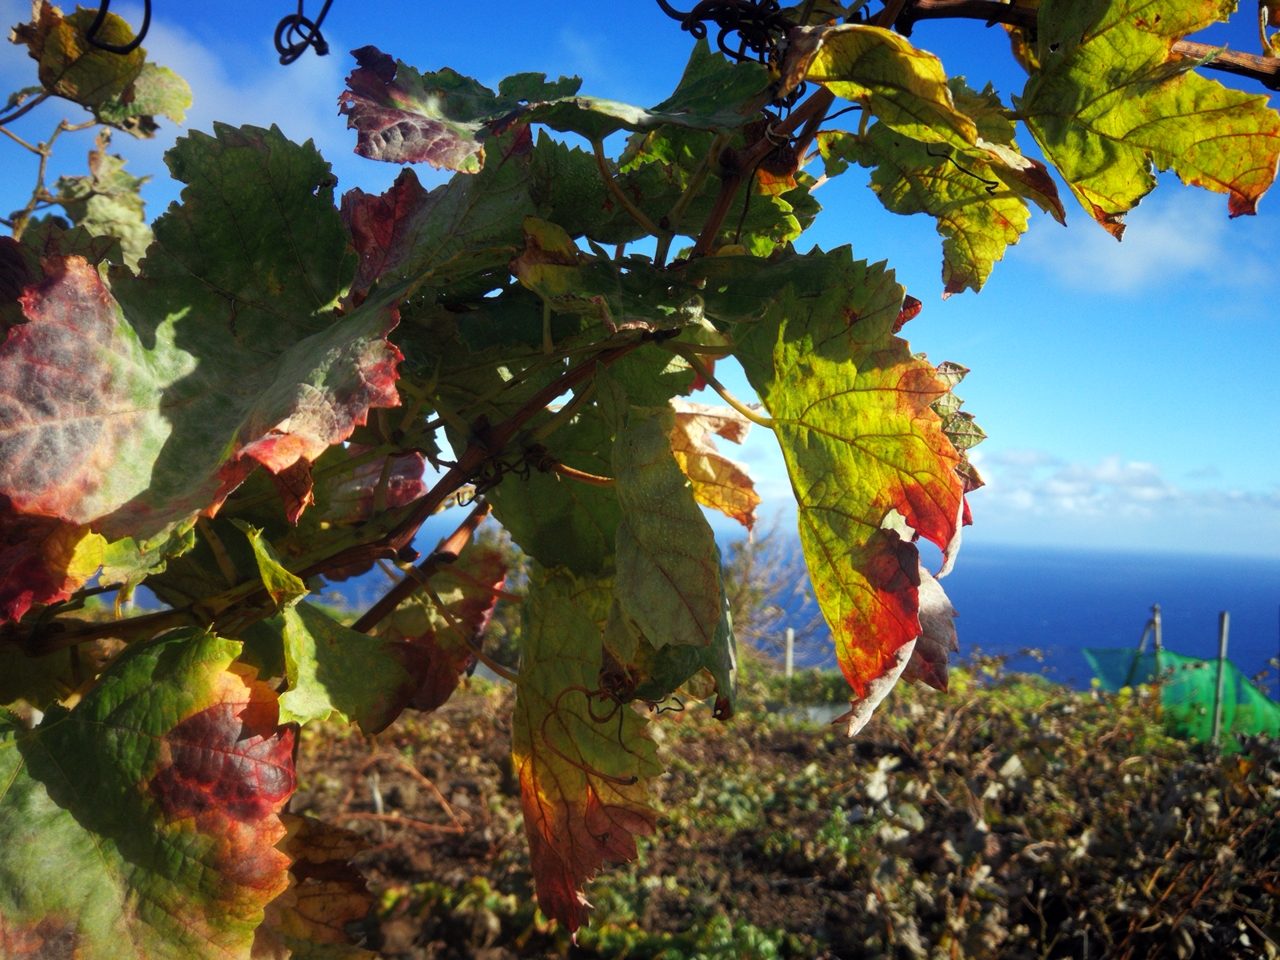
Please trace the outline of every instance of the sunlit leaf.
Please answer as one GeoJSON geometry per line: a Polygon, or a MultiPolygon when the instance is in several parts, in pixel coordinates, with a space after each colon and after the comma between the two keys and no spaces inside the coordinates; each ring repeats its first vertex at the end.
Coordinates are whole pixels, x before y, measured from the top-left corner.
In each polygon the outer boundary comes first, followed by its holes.
{"type": "Polygon", "coordinates": [[[692,484],[694,496],[701,505],[718,510],[741,523],[750,531],[757,519],[755,509],[761,501],[746,465],[726,458],[717,449],[713,436],[719,436],[734,443],[743,444],[752,424],[746,417],[729,407],[704,405],[674,397],[670,402],[675,414],[671,438],[672,450],[677,463],[692,484]]]}
{"type": "Polygon", "coordinates": [[[385,729],[416,696],[429,667],[429,652],[413,644],[367,636],[340,624],[312,605],[304,602],[283,610],[284,659],[289,689],[280,696],[280,715],[283,721],[307,722],[332,718],[347,722],[356,722],[367,736],[385,729]]]}
{"type": "Polygon", "coordinates": [[[841,667],[859,697],[866,697],[870,683],[892,671],[900,649],[918,637],[918,549],[885,525],[892,512],[941,549],[950,547],[959,525],[962,487],[954,468],[960,461],[931,405],[948,391],[931,364],[913,357],[906,342],[892,335],[905,292],[882,267],[852,261],[846,248],[801,262],[781,262],[755,281],[762,285],[771,281],[783,290],[761,320],[738,325],[736,351],[755,390],[771,414],[798,501],[801,539],[817,598],[833,634],[841,667]]]}
{"type": "Polygon", "coordinates": [[[973,144],[979,135],[973,120],[956,108],[942,64],[935,55],[916,48],[905,38],[884,28],[856,24],[802,28],[796,32],[787,69],[796,82],[804,80],[820,83],[838,96],[854,102],[865,102],[870,112],[896,132],[922,142],[948,143],[961,148],[973,144]]]}
{"type": "Polygon", "coordinates": [[[240,643],[189,632],[130,648],[72,711],[51,706],[40,726],[31,731],[0,711],[0,835],[0,926],[7,951],[14,956],[75,956],[93,960],[147,960],[162,956],[217,958],[247,955],[265,905],[286,888],[288,857],[273,846],[286,832],[277,814],[294,789],[293,730],[277,726],[276,693],[235,662],[240,643]]]}
{"type": "Polygon", "coordinates": [[[1224,19],[1235,6],[1211,0],[1184,3],[1173,0],[1046,0],[1040,5],[1035,57],[1038,64],[1016,105],[1047,158],[1055,165],[1088,213],[1118,239],[1124,232],[1124,215],[1156,186],[1155,171],[1173,170],[1185,183],[1228,194],[1230,215],[1252,214],[1274,178],[1280,151],[1280,115],[1268,107],[1266,97],[1229,89],[1194,72],[1195,61],[1171,53],[1177,39],[1224,19]]]}
{"type": "Polygon", "coordinates": [[[193,181],[178,204],[159,219],[141,278],[118,270],[108,285],[82,258],[67,258],[25,298],[28,320],[0,349],[0,488],[20,511],[93,524],[111,539],[133,536],[139,543],[216,506],[260,463],[276,474],[346,438],[372,407],[399,403],[393,384],[399,354],[384,338],[396,321],[396,289],[339,319],[331,311],[354,263],[345,253],[346,237],[327,189],[327,167],[310,148],[292,146],[276,131],[220,128],[218,140],[195,134],[168,154],[174,172],[193,181]],[[256,225],[231,245],[219,242],[241,217],[256,225]],[[246,177],[232,189],[227,177],[246,177]]]}
{"type": "Polygon", "coordinates": [[[512,730],[513,761],[520,783],[531,865],[540,909],[574,931],[585,922],[590,907],[582,889],[606,861],[623,862],[637,857],[636,836],[653,833],[657,814],[649,805],[646,780],[660,773],[655,745],[644,732],[646,721],[626,706],[597,691],[601,662],[600,603],[592,582],[578,580],[563,570],[543,571],[535,567],[524,609],[520,678],[512,730]]]}

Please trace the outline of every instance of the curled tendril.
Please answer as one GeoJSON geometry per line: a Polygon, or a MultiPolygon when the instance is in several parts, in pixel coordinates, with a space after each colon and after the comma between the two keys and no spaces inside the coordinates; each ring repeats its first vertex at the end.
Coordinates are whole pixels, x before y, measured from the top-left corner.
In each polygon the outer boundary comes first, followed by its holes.
{"type": "Polygon", "coordinates": [[[102,50],[120,55],[127,55],[137,48],[143,41],[149,30],[151,18],[151,0],[144,0],[144,12],[142,25],[138,33],[129,43],[122,45],[113,44],[97,39],[97,34],[104,25],[108,14],[111,0],[101,0],[101,4],[93,21],[86,32],[85,36],[90,45],[102,50]]]}
{"type": "Polygon", "coordinates": [[[611,691],[601,688],[592,691],[578,684],[561,690],[553,702],[551,710],[543,720],[540,729],[541,737],[547,748],[570,765],[592,776],[623,786],[633,785],[639,781],[637,776],[621,778],[600,771],[570,757],[557,748],[551,741],[547,734],[547,723],[554,717],[558,717],[561,698],[571,692],[579,692],[587,697],[588,713],[593,722],[600,724],[607,723],[617,716],[618,720],[618,743],[622,746],[623,738],[622,728],[625,717],[623,701],[611,691]],[[613,705],[609,712],[603,716],[598,716],[593,709],[593,702],[596,698],[612,701],[613,705]]]}
{"type": "Polygon", "coordinates": [[[328,55],[329,47],[319,30],[334,0],[325,0],[318,16],[314,22],[304,15],[304,0],[299,0],[297,12],[284,17],[277,25],[274,35],[274,43],[281,65],[293,64],[310,46],[314,48],[318,56],[328,55]]]}

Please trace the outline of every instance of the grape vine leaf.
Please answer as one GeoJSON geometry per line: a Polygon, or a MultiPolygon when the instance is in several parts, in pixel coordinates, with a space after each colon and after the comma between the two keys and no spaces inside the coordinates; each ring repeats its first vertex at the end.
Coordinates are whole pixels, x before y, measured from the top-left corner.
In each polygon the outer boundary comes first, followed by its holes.
{"type": "Polygon", "coordinates": [[[216,507],[259,463],[275,473],[313,459],[365,421],[369,407],[398,405],[394,382],[400,354],[384,337],[397,320],[396,302],[405,287],[389,288],[341,318],[331,312],[355,265],[331,194],[328,167],[311,147],[292,145],[276,130],[218,128],[217,139],[193,133],[166,155],[176,176],[190,181],[182,200],[155,223],[156,237],[138,278],[118,269],[108,285],[82,258],[64,258],[45,282],[29,290],[23,305],[29,319],[0,348],[0,486],[20,511],[91,523],[111,539],[132,535],[139,543],[216,507]],[[43,362],[50,351],[60,359],[55,369],[43,362]]]}
{"type": "Polygon", "coordinates": [[[44,710],[55,700],[66,700],[84,680],[94,677],[124,645],[120,640],[99,640],[79,645],[79,679],[66,652],[61,650],[39,657],[29,657],[20,645],[15,643],[0,643],[0,707],[11,705],[21,699],[37,709],[44,710]]]}
{"type": "Polygon", "coordinates": [[[962,149],[975,143],[978,135],[974,121],[955,106],[942,63],[936,56],[913,46],[906,38],[883,28],[857,24],[800,28],[796,31],[784,70],[785,89],[803,80],[819,83],[846,100],[865,103],[869,112],[898,133],[921,142],[948,143],[962,149]]]}
{"type": "Polygon", "coordinates": [[[921,632],[901,677],[910,682],[921,681],[940,691],[947,690],[950,654],[960,651],[954,620],[957,614],[939,581],[921,565],[919,572],[919,616],[921,632]]]}
{"type": "Polygon", "coordinates": [[[508,570],[500,553],[473,543],[467,546],[453,563],[442,568],[432,579],[432,586],[455,623],[471,632],[464,639],[429,599],[417,594],[404,602],[376,629],[378,637],[405,641],[424,651],[425,663],[417,690],[408,705],[420,711],[435,710],[446,702],[457,687],[463,674],[473,669],[475,659],[470,642],[478,645],[486,632],[498,599],[494,591],[504,588],[508,570]]]}
{"type": "Polygon", "coordinates": [[[701,320],[703,309],[697,290],[654,266],[644,257],[629,257],[617,260],[582,253],[562,226],[532,216],[524,221],[525,249],[511,263],[511,270],[524,286],[538,294],[555,312],[576,314],[605,325],[610,333],[627,329],[653,330],[678,328],[701,320]]]}
{"type": "Polygon", "coordinates": [[[719,510],[727,516],[740,522],[750,531],[757,520],[755,509],[762,500],[756,491],[747,466],[727,458],[717,449],[713,436],[719,436],[734,443],[743,444],[751,427],[751,421],[730,407],[705,405],[674,397],[670,402],[675,414],[671,440],[673,454],[681,470],[690,479],[695,499],[704,506],[719,510]]]}
{"type": "Polygon", "coordinates": [[[946,550],[953,549],[962,507],[962,484],[954,469],[960,461],[931,405],[948,391],[931,364],[912,356],[906,342],[892,335],[905,294],[884,266],[852,261],[847,247],[822,255],[810,255],[809,262],[783,261],[759,273],[752,284],[782,290],[759,320],[738,324],[736,354],[772,418],[798,502],[801,540],[820,607],[832,631],[842,669],[858,697],[867,697],[870,683],[892,671],[900,650],[918,636],[918,550],[884,525],[893,511],[922,536],[946,550]]]}
{"type": "Polygon", "coordinates": [[[1028,226],[1029,212],[1023,198],[1005,186],[980,151],[959,151],[947,144],[925,144],[900,134],[879,121],[862,136],[827,130],[819,134],[819,146],[825,160],[834,157],[855,161],[873,170],[870,186],[887,210],[905,215],[925,212],[936,219],[938,232],[944,239],[943,283],[945,297],[969,289],[980,291],[990,274],[994,262],[1003,258],[1007,246],[1016,242],[1028,226]]]}
{"type": "Polygon", "coordinates": [[[305,723],[335,717],[344,722],[356,722],[365,735],[377,734],[392,723],[415,697],[427,677],[431,659],[428,650],[415,644],[367,636],[344,626],[304,601],[283,611],[284,656],[289,689],[280,696],[281,721],[305,723]]]}
{"type": "MultiPolygon", "coordinates": [[[[10,41],[27,47],[29,55],[39,63],[38,75],[44,90],[91,109],[96,120],[141,137],[152,137],[156,129],[155,115],[166,115],[179,124],[192,101],[188,83],[169,70],[146,61],[146,50],[139,47],[124,55],[104,50],[90,44],[86,33],[98,14],[94,9],[79,8],[68,17],[45,0],[33,5],[33,21],[13,27],[10,41]]],[[[95,39],[123,46],[134,39],[129,24],[116,14],[107,12],[95,39]]]]}
{"type": "Polygon", "coordinates": [[[54,200],[63,208],[73,225],[83,227],[96,237],[116,237],[120,242],[125,264],[135,270],[152,239],[152,232],[146,219],[140,189],[150,178],[132,176],[124,171],[125,160],[119,156],[106,153],[111,143],[109,131],[103,130],[96,139],[95,149],[89,152],[89,175],[63,176],[55,184],[54,200]]]}
{"type": "Polygon", "coordinates": [[[490,122],[519,111],[522,102],[554,100],[575,94],[581,83],[580,79],[562,77],[555,83],[546,83],[544,74],[520,73],[502,80],[497,93],[447,67],[437,72],[425,74],[369,45],[352,51],[359,66],[347,79],[347,88],[339,98],[340,112],[348,117],[348,128],[358,130],[357,154],[372,159],[395,163],[426,162],[435,167],[473,174],[481,170],[485,162],[484,142],[490,131],[490,122]]]}
{"type": "Polygon", "coordinates": [[[191,90],[186,80],[168,68],[147,61],[138,75],[120,95],[95,107],[95,115],[98,120],[140,138],[151,138],[159,127],[154,118],[162,114],[179,125],[185,120],[185,111],[191,108],[192,100],[191,90]]]}
{"type": "Polygon", "coordinates": [[[668,434],[673,429],[674,413],[669,409],[661,409],[642,419],[633,411],[629,427],[613,443],[613,468],[622,518],[617,528],[617,574],[614,591],[622,612],[656,648],[669,643],[705,647],[711,644],[721,617],[721,584],[719,555],[711,528],[696,503],[691,486],[677,463],[668,434]]]}
{"type": "Polygon", "coordinates": [[[1267,97],[1229,89],[1194,72],[1197,61],[1172,54],[1174,42],[1225,18],[1235,5],[1208,0],[1188,4],[1169,0],[1087,0],[1047,0],[1039,6],[1035,69],[1015,105],[1049,161],[1056,166],[1085,210],[1118,240],[1124,233],[1124,215],[1156,186],[1154,171],[1173,170],[1184,183],[1228,194],[1230,216],[1255,213],[1258,200],[1273,182],[1280,153],[1280,114],[1268,107],[1267,97]]]}
{"type": "Polygon", "coordinates": [[[349,861],[370,847],[363,837],[353,832],[310,817],[286,813],[279,817],[288,832],[277,846],[291,859],[288,888],[266,906],[264,919],[255,936],[251,957],[255,960],[377,960],[377,954],[354,946],[343,928],[366,919],[374,903],[363,874],[349,861]]]}
{"type": "Polygon", "coordinates": [[[536,152],[526,127],[520,127],[493,141],[495,157],[475,176],[459,174],[428,193],[410,168],[403,170],[391,188],[377,198],[356,188],[343,196],[342,215],[360,255],[360,268],[351,289],[364,290],[377,278],[386,281],[432,273],[441,275],[436,283],[448,281],[451,270],[476,271],[503,264],[515,253],[524,218],[535,214],[533,167],[536,152]]]}
{"type": "MultiPolygon", "coordinates": [[[[138,48],[122,56],[89,44],[86,34],[96,15],[95,10],[80,8],[68,16],[45,0],[33,9],[33,22],[16,25],[11,34],[11,41],[27,47],[29,55],[39,63],[38,76],[46,91],[91,109],[120,96],[142,71],[146,56],[145,50],[138,48]]],[[[96,38],[115,45],[125,45],[133,39],[133,31],[119,15],[107,13],[96,38]]]]}
{"type": "Polygon", "coordinates": [[[596,696],[602,660],[600,589],[591,579],[579,580],[563,569],[544,570],[535,564],[524,607],[521,666],[512,731],[513,761],[521,786],[523,812],[539,908],[574,931],[586,921],[590,907],[582,888],[606,861],[623,862],[637,857],[635,836],[653,834],[657,815],[649,804],[646,780],[661,773],[654,742],[644,733],[647,722],[629,708],[604,696],[596,696]]]}
{"type": "Polygon", "coordinates": [[[187,631],[128,649],[72,710],[53,705],[34,731],[0,711],[0,834],[0,929],[11,956],[79,956],[89,960],[144,960],[165,955],[204,958],[247,956],[266,904],[286,888],[288,857],[273,846],[286,833],[277,814],[294,789],[293,730],[277,726],[276,694],[236,660],[241,644],[206,633],[187,631]]]}
{"type": "Polygon", "coordinates": [[[0,622],[19,619],[36,603],[49,603],[67,599],[96,573],[103,560],[105,540],[82,524],[70,524],[55,518],[25,515],[15,510],[7,497],[0,496],[0,622]]]}
{"type": "MultiPolygon", "coordinates": [[[[615,537],[621,513],[616,489],[566,480],[555,474],[532,471],[527,480],[509,474],[489,495],[495,515],[524,552],[546,566],[563,566],[579,574],[599,574],[613,556],[615,537]]],[[[586,407],[579,416],[550,435],[544,442],[548,457],[594,476],[611,476],[612,465],[609,456],[610,431],[595,405],[586,407]]],[[[536,428],[542,421],[541,417],[533,422],[536,428]]]]}

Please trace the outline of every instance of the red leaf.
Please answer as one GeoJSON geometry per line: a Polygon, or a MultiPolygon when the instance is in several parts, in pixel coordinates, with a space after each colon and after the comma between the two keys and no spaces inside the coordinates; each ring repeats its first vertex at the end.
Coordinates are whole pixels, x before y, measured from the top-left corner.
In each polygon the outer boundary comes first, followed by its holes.
{"type": "Polygon", "coordinates": [[[341,213],[344,224],[350,233],[360,261],[351,289],[355,293],[367,290],[377,278],[403,265],[412,253],[421,223],[419,215],[429,196],[412,169],[404,168],[389,190],[380,195],[371,195],[356,187],[342,196],[341,213]]]}
{"type": "Polygon", "coordinates": [[[23,515],[14,510],[8,498],[0,494],[0,621],[20,619],[34,603],[50,603],[67,599],[95,573],[101,557],[101,540],[86,527],[67,523],[55,518],[23,515]],[[88,549],[77,555],[77,548],[87,536],[98,540],[96,556],[88,549]]]}

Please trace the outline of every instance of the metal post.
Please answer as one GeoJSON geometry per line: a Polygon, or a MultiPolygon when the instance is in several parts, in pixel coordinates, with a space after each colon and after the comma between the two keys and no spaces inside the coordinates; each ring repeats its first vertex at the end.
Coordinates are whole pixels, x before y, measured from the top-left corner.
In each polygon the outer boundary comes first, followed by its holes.
{"type": "Polygon", "coordinates": [[[794,644],[795,632],[793,628],[787,627],[785,635],[785,676],[789,681],[793,675],[794,669],[794,644]]]}
{"type": "Polygon", "coordinates": [[[1222,703],[1224,690],[1225,668],[1228,641],[1229,621],[1229,611],[1221,611],[1219,622],[1219,649],[1217,665],[1217,674],[1212,731],[1212,741],[1215,746],[1219,745],[1221,737],[1222,719],[1222,703]]]}
{"type": "Polygon", "coordinates": [[[1160,604],[1153,604],[1152,611],[1153,638],[1154,644],[1154,671],[1155,679],[1158,683],[1160,678],[1162,643],[1162,617],[1160,604]]]}

